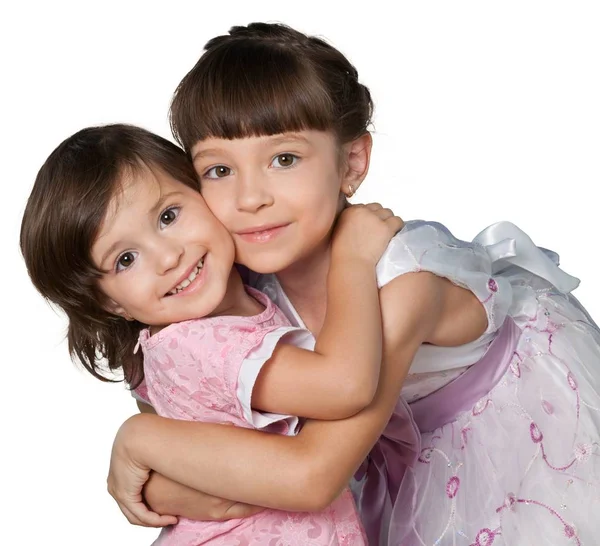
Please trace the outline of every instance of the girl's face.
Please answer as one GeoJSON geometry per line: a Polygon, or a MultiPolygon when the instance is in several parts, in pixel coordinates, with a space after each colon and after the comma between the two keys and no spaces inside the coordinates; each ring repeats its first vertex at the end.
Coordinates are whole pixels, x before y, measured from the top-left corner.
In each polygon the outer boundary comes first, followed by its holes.
{"type": "Polygon", "coordinates": [[[110,300],[109,310],[128,319],[132,318],[149,325],[163,325],[208,315],[229,304],[226,300],[227,287],[234,259],[234,247],[229,233],[210,211],[199,193],[174,179],[158,168],[145,168],[139,172],[124,177],[120,190],[112,201],[92,250],[93,260],[99,268],[108,271],[99,282],[99,287],[110,300]]]}
{"type": "Polygon", "coordinates": [[[211,138],[199,142],[191,149],[194,165],[201,181],[202,194],[211,210],[232,234],[236,250],[236,260],[257,272],[264,273],[280,272],[328,245],[330,231],[340,207],[340,193],[345,183],[340,158],[340,152],[334,136],[327,132],[309,131],[231,140],[211,138]]]}

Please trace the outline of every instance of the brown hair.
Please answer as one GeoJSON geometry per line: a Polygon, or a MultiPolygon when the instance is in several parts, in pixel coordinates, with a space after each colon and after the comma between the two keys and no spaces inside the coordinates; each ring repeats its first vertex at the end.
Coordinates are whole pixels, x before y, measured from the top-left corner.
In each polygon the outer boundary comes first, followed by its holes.
{"type": "Polygon", "coordinates": [[[175,137],[188,153],[194,144],[209,137],[229,139],[276,134],[309,129],[333,131],[340,144],[352,141],[366,132],[371,120],[373,105],[368,88],[359,83],[356,69],[341,52],[317,37],[310,37],[282,24],[253,23],[246,27],[236,26],[231,28],[228,34],[213,38],[205,46],[205,51],[197,63],[179,84],[172,101],[170,113],[171,128],[175,137]]]}
{"type": "Polygon", "coordinates": [[[31,280],[42,296],[62,309],[68,317],[68,345],[71,356],[78,359],[93,376],[105,381],[114,381],[105,375],[104,358],[110,371],[123,369],[124,379],[134,389],[143,379],[142,354],[132,354],[143,324],[135,321],[128,321],[105,310],[105,299],[96,282],[105,272],[96,267],[91,256],[91,251],[111,200],[120,187],[124,172],[140,172],[144,168],[160,168],[177,180],[197,190],[198,182],[192,166],[185,154],[178,146],[141,128],[117,124],[83,129],[65,140],[53,151],[39,171],[27,203],[21,226],[20,245],[31,280]]]}

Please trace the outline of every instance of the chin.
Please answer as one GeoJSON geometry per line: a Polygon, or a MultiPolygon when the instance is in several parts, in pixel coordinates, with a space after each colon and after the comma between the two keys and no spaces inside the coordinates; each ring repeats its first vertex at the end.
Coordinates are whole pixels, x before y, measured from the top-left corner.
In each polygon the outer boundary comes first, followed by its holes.
{"type": "Polygon", "coordinates": [[[249,256],[242,254],[238,256],[236,262],[256,273],[263,274],[275,274],[286,269],[296,261],[292,255],[284,252],[272,253],[255,253],[249,256]]]}

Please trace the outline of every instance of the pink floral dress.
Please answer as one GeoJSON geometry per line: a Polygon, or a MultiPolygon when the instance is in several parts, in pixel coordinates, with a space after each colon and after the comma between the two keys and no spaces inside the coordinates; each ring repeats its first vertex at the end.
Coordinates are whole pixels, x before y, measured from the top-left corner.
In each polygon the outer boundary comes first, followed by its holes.
{"type": "MultiPolygon", "coordinates": [[[[153,336],[145,329],[139,337],[144,356],[145,383],[136,393],[151,404],[159,415],[171,418],[216,423],[229,423],[240,427],[261,429],[281,434],[296,434],[299,418],[254,411],[250,405],[253,386],[261,368],[271,355],[277,343],[290,343],[310,349],[315,345],[312,335],[303,328],[292,327],[281,311],[263,294],[248,287],[248,292],[266,307],[264,311],[256,316],[246,317],[225,316],[187,321],[170,325],[153,336]]],[[[295,513],[273,510],[266,510],[252,517],[221,522],[196,522],[182,518],[178,524],[164,529],[154,544],[164,546],[226,545],[231,546],[362,546],[366,541],[351,492],[348,488],[325,510],[315,513],[295,513]]]]}

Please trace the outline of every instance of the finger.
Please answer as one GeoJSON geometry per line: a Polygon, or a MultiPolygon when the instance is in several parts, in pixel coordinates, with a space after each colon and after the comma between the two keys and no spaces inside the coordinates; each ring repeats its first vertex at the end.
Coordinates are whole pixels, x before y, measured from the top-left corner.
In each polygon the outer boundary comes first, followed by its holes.
{"type": "Polygon", "coordinates": [[[382,220],[386,220],[394,216],[393,212],[388,208],[381,208],[375,212],[378,217],[382,220]]]}
{"type": "Polygon", "coordinates": [[[382,208],[382,205],[378,203],[374,202],[376,203],[369,203],[365,205],[365,207],[372,211],[376,211],[382,208]]]}
{"type": "Polygon", "coordinates": [[[119,504],[117,505],[130,524],[140,526],[147,526],[135,516],[133,514],[128,508],[123,505],[119,504]]]}
{"type": "Polygon", "coordinates": [[[133,523],[132,519],[140,523],[135,523],[133,524],[149,527],[162,527],[178,523],[177,522],[177,517],[168,515],[163,516],[148,509],[146,505],[142,502],[126,505],[119,505],[121,509],[129,521],[133,523]]]}
{"type": "Polygon", "coordinates": [[[403,229],[404,225],[404,221],[400,218],[396,216],[392,216],[386,220],[386,223],[390,226],[394,233],[396,233],[402,229],[403,229]]]}

